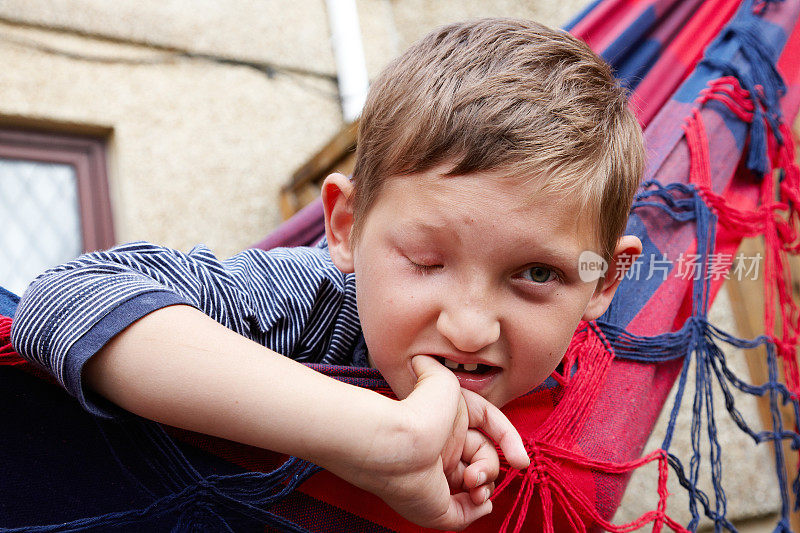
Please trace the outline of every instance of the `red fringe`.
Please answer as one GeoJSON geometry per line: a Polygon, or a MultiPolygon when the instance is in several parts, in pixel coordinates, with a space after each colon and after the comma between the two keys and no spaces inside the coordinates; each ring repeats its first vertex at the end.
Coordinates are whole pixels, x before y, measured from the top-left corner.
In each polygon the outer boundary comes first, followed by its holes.
{"type": "Polygon", "coordinates": [[[28,363],[12,348],[10,337],[12,321],[10,317],[0,316],[0,365],[7,366],[27,365],[28,363]]]}
{"type": "MultiPolygon", "coordinates": [[[[710,159],[708,151],[708,139],[700,112],[696,108],[684,127],[691,158],[690,181],[695,184],[704,200],[722,224],[742,237],[763,235],[765,240],[764,287],[765,303],[765,333],[777,347],[783,369],[787,387],[796,398],[800,395],[800,375],[796,354],[800,329],[800,313],[792,295],[787,254],[800,252],[799,226],[800,216],[797,209],[800,204],[800,170],[796,164],[792,132],[785,123],[780,123],[778,131],[773,131],[769,123],[764,119],[767,135],[767,145],[770,167],[763,179],[759,207],[752,211],[743,211],[732,206],[724,197],[713,192],[710,183],[710,159]],[[779,189],[775,190],[775,172],[782,172],[779,189]],[[780,317],[781,331],[776,333],[777,317],[780,317]]],[[[755,105],[761,105],[732,77],[725,77],[714,81],[701,95],[697,102],[700,106],[711,100],[722,102],[743,121],[753,122],[755,105]]]]}
{"type": "Polygon", "coordinates": [[[624,463],[616,463],[594,459],[575,451],[575,441],[587,419],[590,411],[587,407],[594,404],[608,373],[614,354],[601,332],[594,327],[587,327],[575,335],[565,357],[565,370],[577,362],[577,369],[572,377],[559,376],[565,384],[564,395],[554,411],[534,436],[525,442],[532,464],[524,471],[507,469],[493,496],[497,498],[516,478],[521,478],[519,489],[502,525],[500,532],[508,532],[514,521],[513,533],[521,532],[534,495],[538,492],[543,518],[543,531],[554,532],[554,510],[556,506],[563,511],[573,531],[585,532],[589,523],[614,533],[622,533],[634,530],[652,522],[654,531],[660,531],[664,525],[679,533],[687,530],[666,515],[667,490],[666,485],[668,473],[666,452],[658,450],[640,459],[624,463]],[[604,519],[587,496],[575,482],[567,471],[570,466],[609,474],[624,474],[653,461],[658,461],[659,475],[657,509],[628,524],[616,525],[604,519]]]}

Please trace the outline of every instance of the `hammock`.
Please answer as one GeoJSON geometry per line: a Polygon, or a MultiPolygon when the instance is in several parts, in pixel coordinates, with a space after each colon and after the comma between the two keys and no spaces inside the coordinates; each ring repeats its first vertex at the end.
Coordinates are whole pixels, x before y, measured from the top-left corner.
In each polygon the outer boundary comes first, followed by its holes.
{"type": "MultiPolygon", "coordinates": [[[[653,530],[695,531],[702,513],[719,528],[735,529],[728,520],[711,394],[712,382],[723,389],[726,409],[741,429],[759,443],[774,442],[776,474],[781,496],[781,517],[776,530],[789,531],[789,511],[797,506],[800,480],[787,478],[781,442],[799,446],[797,401],[800,385],[796,356],[798,313],[787,284],[786,254],[798,252],[800,173],[795,165],[790,124],[800,105],[800,1],[666,0],[598,0],[567,27],[601,53],[632,92],[632,103],[645,129],[650,164],[630,217],[627,230],[641,238],[645,252],[622,284],[609,310],[596,323],[581,323],[560,367],[542,386],[503,409],[524,438],[532,463],[523,473],[505,468],[494,497],[494,512],[472,525],[467,531],[588,530],[630,531],[651,523],[653,530]],[[742,237],[763,234],[765,241],[765,301],[778,303],[765,309],[766,334],[751,340],[738,339],[708,324],[706,316],[742,237]],[[628,525],[610,524],[631,470],[653,461],[658,466],[656,507],[628,525]],[[746,348],[766,346],[769,381],[753,384],[732,374],[718,345],[725,343],[746,348]],[[733,389],[768,398],[774,415],[773,429],[756,432],[745,423],[730,393],[733,389]],[[682,460],[670,451],[678,408],[690,400],[693,406],[692,455],[682,460]],[[666,515],[666,479],[674,475],[689,494],[692,521],[681,525],[666,515]],[[658,450],[640,458],[645,442],[674,382],[678,385],[665,439],[658,450]],[[698,490],[700,462],[709,460],[714,494],[698,490]],[[793,427],[784,427],[778,408],[793,406],[793,427]],[[687,380],[691,362],[695,365],[696,390],[688,391],[687,380]],[[692,258],[692,276],[676,258],[692,258]],[[701,458],[701,440],[710,452],[701,458]]],[[[0,444],[0,531],[147,530],[175,529],[317,531],[420,531],[376,499],[306,462],[214,438],[163,427],[134,417],[121,421],[97,420],[85,413],[43,374],[19,358],[8,345],[10,319],[0,317],[0,379],[4,427],[0,444]]],[[[312,205],[261,245],[307,244],[321,234],[318,205],[312,205]]],[[[388,393],[388,387],[374,369],[314,366],[318,370],[351,383],[388,393]]],[[[0,315],[12,315],[16,297],[0,291],[0,315]]]]}

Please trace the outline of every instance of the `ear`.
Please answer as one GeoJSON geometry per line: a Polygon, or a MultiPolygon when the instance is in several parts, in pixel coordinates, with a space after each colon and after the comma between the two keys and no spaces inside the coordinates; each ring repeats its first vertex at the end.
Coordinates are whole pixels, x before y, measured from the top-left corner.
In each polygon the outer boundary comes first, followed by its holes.
{"type": "Polygon", "coordinates": [[[353,185],[347,177],[338,173],[330,175],[324,180],[321,191],[324,212],[325,232],[331,257],[335,265],[344,273],[352,273],[354,269],[353,255],[351,245],[351,235],[354,221],[353,216],[352,203],[353,185]]]}
{"type": "Polygon", "coordinates": [[[582,319],[589,321],[600,317],[607,309],[625,273],[634,261],[642,252],[642,244],[638,237],[630,235],[625,235],[618,240],[609,265],[604,277],[600,279],[594,293],[590,299],[582,319]]]}

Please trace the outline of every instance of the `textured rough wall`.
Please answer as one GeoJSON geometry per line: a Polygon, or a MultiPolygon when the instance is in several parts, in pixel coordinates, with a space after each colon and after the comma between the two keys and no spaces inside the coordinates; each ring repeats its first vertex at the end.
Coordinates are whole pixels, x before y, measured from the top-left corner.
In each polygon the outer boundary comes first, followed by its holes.
{"type": "Polygon", "coordinates": [[[8,0],[0,3],[0,18],[12,22],[78,32],[87,35],[101,35],[124,41],[218,55],[247,60],[270,61],[306,69],[333,73],[333,60],[328,38],[328,26],[324,0],[263,1],[227,0],[115,0],[111,2],[104,0],[8,0]]]}
{"type": "MultiPolygon", "coordinates": [[[[184,249],[203,241],[224,256],[258,240],[280,221],[276,206],[278,189],[295,168],[340,128],[341,118],[335,84],[331,72],[324,77],[275,71],[273,76],[250,66],[226,64],[212,58],[190,57],[169,49],[100,39],[67,31],[5,23],[0,26],[0,49],[5,67],[0,75],[0,116],[35,119],[79,132],[88,126],[101,126],[113,132],[109,140],[109,179],[118,241],[145,239],[184,249]]],[[[323,34],[307,50],[309,72],[333,61],[323,34]]],[[[297,55],[287,43],[282,50],[273,50],[268,39],[264,49],[275,55],[258,59],[272,61],[297,55]]],[[[116,28],[98,15],[96,27],[77,27],[81,32],[109,32],[116,28]]],[[[154,25],[152,42],[188,47],[194,43],[163,38],[154,25]]],[[[198,49],[207,54],[232,52],[208,46],[198,49]]],[[[299,14],[284,23],[300,25],[304,17],[299,14]]],[[[317,14],[325,29],[325,14],[320,4],[317,14]]],[[[212,26],[194,28],[196,32],[214,33],[212,26]]],[[[19,13],[37,4],[32,2],[17,6],[19,13]]],[[[257,35],[251,34],[248,40],[258,49],[257,35]]],[[[301,33],[296,40],[308,41],[301,33]]],[[[297,70],[304,63],[295,60],[297,70]]],[[[187,28],[184,37],[193,37],[187,28]]]]}
{"type": "Polygon", "coordinates": [[[562,26],[583,7],[588,4],[587,0],[544,1],[490,0],[439,1],[421,0],[358,0],[359,12],[365,44],[365,55],[370,76],[374,76],[387,61],[434,28],[455,21],[483,17],[498,16],[533,19],[552,26],[562,26]]]}

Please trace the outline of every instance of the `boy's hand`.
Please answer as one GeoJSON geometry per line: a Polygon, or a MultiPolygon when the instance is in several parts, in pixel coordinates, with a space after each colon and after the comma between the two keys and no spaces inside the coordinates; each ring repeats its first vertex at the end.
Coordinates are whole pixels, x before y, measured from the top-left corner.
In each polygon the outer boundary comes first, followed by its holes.
{"type": "Polygon", "coordinates": [[[478,395],[461,389],[455,376],[431,357],[418,355],[411,361],[418,380],[413,392],[400,403],[408,440],[390,448],[396,470],[358,484],[377,495],[404,517],[422,526],[459,531],[491,511],[492,503],[488,499],[499,471],[499,459],[495,448],[488,436],[498,442],[511,466],[523,469],[530,462],[519,434],[500,410],[478,395]],[[451,484],[457,493],[451,495],[451,484]],[[376,487],[370,481],[382,484],[376,487]]]}
{"type": "MultiPolygon", "coordinates": [[[[492,495],[495,485],[495,481],[499,474],[500,463],[494,442],[483,433],[472,427],[482,427],[496,415],[490,415],[486,410],[496,409],[479,395],[471,391],[460,389],[465,407],[459,410],[459,415],[466,414],[455,425],[442,455],[445,474],[452,491],[468,490],[473,503],[480,505],[492,495]]],[[[524,468],[529,464],[529,457],[525,454],[510,459],[513,467],[524,468]]],[[[515,430],[512,439],[518,438],[515,430]]],[[[496,431],[502,431],[503,427],[498,427],[496,431]]],[[[517,444],[511,442],[512,448],[517,444]]]]}
{"type": "MultiPolygon", "coordinates": [[[[476,506],[486,502],[493,492],[500,465],[499,459],[494,442],[487,435],[491,435],[500,445],[504,451],[513,450],[509,461],[514,468],[526,468],[530,461],[516,429],[496,407],[474,392],[459,388],[461,396],[455,422],[442,454],[444,471],[452,492],[468,490],[472,501],[476,506]],[[485,434],[473,428],[481,428],[485,434]]],[[[430,371],[440,372],[445,368],[432,358],[422,356],[415,359],[414,368],[418,376],[418,385],[426,369],[430,371]]],[[[445,370],[447,377],[451,374],[450,370],[445,370]]]]}

